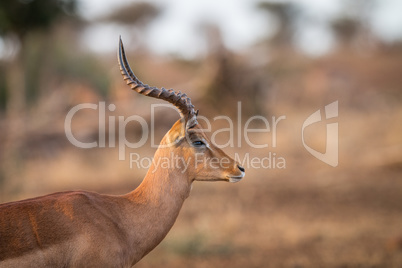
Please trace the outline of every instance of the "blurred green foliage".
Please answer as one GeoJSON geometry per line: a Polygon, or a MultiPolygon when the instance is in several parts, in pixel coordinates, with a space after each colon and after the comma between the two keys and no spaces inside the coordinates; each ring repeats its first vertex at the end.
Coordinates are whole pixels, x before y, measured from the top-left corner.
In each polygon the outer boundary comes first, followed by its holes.
{"type": "Polygon", "coordinates": [[[105,70],[99,63],[97,58],[90,54],[78,54],[73,51],[68,51],[64,48],[60,48],[55,52],[54,59],[54,70],[55,74],[63,80],[79,81],[88,83],[103,97],[107,97],[110,82],[105,70]]]}
{"type": "Polygon", "coordinates": [[[45,29],[51,26],[53,22],[63,16],[75,14],[77,7],[77,0],[2,0],[0,3],[0,35],[5,35],[11,33],[17,34],[21,38],[30,31],[40,29],[45,29]]]}
{"type": "Polygon", "coordinates": [[[76,22],[82,22],[77,14],[78,0],[5,0],[0,2],[0,36],[10,44],[17,53],[11,60],[4,59],[0,64],[1,73],[0,78],[0,110],[4,111],[13,95],[23,96],[27,105],[33,105],[40,96],[51,90],[55,90],[54,85],[49,84],[49,78],[60,81],[77,81],[88,84],[104,97],[108,94],[109,79],[94,56],[77,50],[78,39],[75,34],[78,27],[76,22]],[[23,82],[18,89],[11,80],[15,71],[23,74],[23,82]],[[6,67],[13,63],[18,65],[18,69],[6,67]],[[22,94],[14,94],[18,91],[23,92],[22,94]]]}
{"type": "Polygon", "coordinates": [[[101,20],[106,21],[122,24],[131,25],[135,25],[139,26],[142,25],[146,25],[150,21],[155,18],[160,14],[162,10],[158,7],[153,4],[145,2],[135,2],[130,4],[129,4],[118,9],[101,19],[101,20]]]}

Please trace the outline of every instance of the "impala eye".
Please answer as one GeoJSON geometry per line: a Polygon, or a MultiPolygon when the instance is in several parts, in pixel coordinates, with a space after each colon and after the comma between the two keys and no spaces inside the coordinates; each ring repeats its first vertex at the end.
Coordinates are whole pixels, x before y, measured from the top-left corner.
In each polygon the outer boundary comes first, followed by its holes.
{"type": "Polygon", "coordinates": [[[194,145],[192,146],[199,147],[205,146],[205,143],[202,141],[199,140],[195,141],[192,143],[194,145]]]}

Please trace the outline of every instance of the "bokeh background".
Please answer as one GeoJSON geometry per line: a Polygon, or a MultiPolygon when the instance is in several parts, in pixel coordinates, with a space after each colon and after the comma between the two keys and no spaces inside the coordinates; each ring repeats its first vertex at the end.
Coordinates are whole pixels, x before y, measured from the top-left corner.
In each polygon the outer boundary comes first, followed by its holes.
{"type": "MultiPolygon", "coordinates": [[[[116,111],[106,110],[106,121],[100,125],[98,111],[87,109],[74,115],[72,127],[75,137],[81,141],[99,141],[99,129],[104,129],[108,141],[110,119],[120,116],[140,115],[150,123],[151,104],[161,102],[135,94],[122,82],[116,58],[119,34],[123,38],[131,66],[140,79],[149,84],[184,91],[203,115],[211,119],[219,115],[231,116],[238,125],[237,104],[241,101],[241,125],[253,115],[262,115],[270,121],[272,117],[287,116],[277,127],[277,146],[273,146],[273,133],[249,133],[254,144],[269,144],[268,148],[254,149],[245,142],[225,149],[229,154],[262,158],[271,155],[285,159],[287,168],[253,168],[246,163],[246,177],[239,183],[196,183],[173,228],[164,241],[139,263],[137,267],[307,267],[402,267],[402,4],[398,0],[254,1],[181,1],[9,0],[1,0],[0,9],[0,202],[7,202],[63,190],[82,189],[112,194],[127,193],[139,185],[147,169],[130,167],[129,159],[118,161],[118,150],[107,142],[105,148],[82,149],[74,146],[66,139],[64,121],[69,110],[77,104],[103,102],[116,105],[116,111]],[[304,149],[301,139],[302,124],[309,115],[335,101],[339,101],[339,117],[311,125],[305,132],[306,144],[325,153],[326,123],[339,122],[339,165],[334,168],[316,159],[304,149]]],[[[156,113],[155,142],[159,141],[179,116],[174,110],[159,108],[156,113]]],[[[138,141],[142,134],[139,123],[131,122],[124,132],[130,142],[138,141]]],[[[143,157],[151,157],[155,151],[149,139],[140,149],[128,149],[126,154],[137,152],[143,157]]],[[[228,126],[224,121],[214,120],[213,131],[228,126]]],[[[227,132],[217,135],[218,140],[227,141],[227,132]]],[[[255,128],[264,126],[255,121],[255,128]]]]}

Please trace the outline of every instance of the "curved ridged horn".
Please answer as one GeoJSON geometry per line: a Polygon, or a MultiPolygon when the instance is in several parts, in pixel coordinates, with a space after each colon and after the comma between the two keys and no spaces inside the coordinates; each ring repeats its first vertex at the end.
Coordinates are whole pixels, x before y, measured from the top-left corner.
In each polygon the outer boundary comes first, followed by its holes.
{"type": "Polygon", "coordinates": [[[122,40],[120,37],[119,45],[119,49],[118,60],[120,68],[121,73],[123,78],[130,87],[135,91],[146,96],[152,97],[163,100],[167,101],[175,106],[180,111],[181,117],[185,119],[187,123],[187,127],[193,127],[197,123],[196,118],[198,111],[196,112],[194,109],[194,105],[192,105],[191,100],[187,95],[180,92],[176,92],[172,89],[166,89],[162,87],[161,89],[144,84],[135,76],[129,65],[128,61],[126,57],[122,40]]]}

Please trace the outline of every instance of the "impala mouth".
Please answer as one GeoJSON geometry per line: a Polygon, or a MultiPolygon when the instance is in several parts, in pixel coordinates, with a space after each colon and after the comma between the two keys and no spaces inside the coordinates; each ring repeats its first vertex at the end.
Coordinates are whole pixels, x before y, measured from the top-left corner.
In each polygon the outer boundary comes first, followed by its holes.
{"type": "Polygon", "coordinates": [[[241,176],[228,176],[228,179],[230,183],[235,183],[241,181],[244,176],[244,174],[239,175],[241,176]]]}

